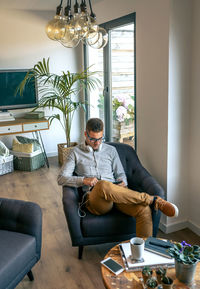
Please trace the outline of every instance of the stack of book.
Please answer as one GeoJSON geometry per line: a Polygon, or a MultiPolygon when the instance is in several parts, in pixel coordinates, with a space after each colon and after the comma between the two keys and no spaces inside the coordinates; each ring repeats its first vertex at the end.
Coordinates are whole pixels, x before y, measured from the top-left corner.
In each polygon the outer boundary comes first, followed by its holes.
{"type": "Polygon", "coordinates": [[[131,253],[130,243],[123,243],[119,244],[119,247],[123,262],[124,262],[124,266],[126,271],[136,271],[141,270],[145,266],[149,266],[153,268],[156,268],[160,266],[173,267],[174,267],[175,263],[173,258],[170,257],[167,251],[167,249],[174,245],[170,241],[166,241],[151,237],[146,240],[144,253],[143,260],[139,261],[132,260],[131,253]]]}
{"type": "Polygon", "coordinates": [[[9,112],[0,112],[0,122],[9,121],[14,121],[15,119],[13,115],[9,112]]]}

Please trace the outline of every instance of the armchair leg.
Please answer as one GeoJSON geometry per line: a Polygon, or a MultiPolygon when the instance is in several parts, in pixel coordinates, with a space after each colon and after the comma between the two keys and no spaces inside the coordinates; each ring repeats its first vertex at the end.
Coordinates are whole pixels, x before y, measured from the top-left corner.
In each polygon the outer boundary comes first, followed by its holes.
{"type": "Polygon", "coordinates": [[[30,281],[33,281],[34,279],[34,277],[32,271],[30,270],[27,274],[29,278],[30,281]]]}
{"type": "Polygon", "coordinates": [[[84,248],[81,244],[81,246],[79,246],[78,255],[78,259],[82,259],[83,249],[84,248]]]}

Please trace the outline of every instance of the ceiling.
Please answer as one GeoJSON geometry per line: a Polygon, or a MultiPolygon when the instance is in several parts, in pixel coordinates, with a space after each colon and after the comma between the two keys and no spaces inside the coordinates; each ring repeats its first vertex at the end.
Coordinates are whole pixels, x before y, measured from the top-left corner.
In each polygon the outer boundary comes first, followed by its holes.
{"type": "MultiPolygon", "coordinates": [[[[0,0],[0,3],[1,9],[7,9],[34,10],[42,10],[49,11],[55,10],[56,12],[56,7],[60,4],[60,0],[0,0]]],[[[91,0],[92,5],[93,4],[103,1],[104,0],[91,0]]],[[[63,6],[66,6],[67,0],[63,0],[63,6]]],[[[74,2],[73,0],[72,0],[72,6],[74,2]]],[[[79,4],[80,2],[80,0],[79,0],[79,4]]],[[[88,1],[85,2],[88,3],[88,1]]]]}

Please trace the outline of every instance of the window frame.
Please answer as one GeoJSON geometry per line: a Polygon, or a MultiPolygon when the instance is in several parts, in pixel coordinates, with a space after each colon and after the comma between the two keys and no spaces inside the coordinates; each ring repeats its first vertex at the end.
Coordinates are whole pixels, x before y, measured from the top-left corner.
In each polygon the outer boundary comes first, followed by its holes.
{"type": "MultiPolygon", "coordinates": [[[[111,30],[129,24],[134,23],[134,80],[134,84],[135,116],[134,121],[135,127],[135,131],[134,146],[136,151],[137,138],[136,113],[136,12],[129,14],[110,21],[104,23],[98,26],[105,28],[108,34],[108,43],[103,49],[103,56],[104,62],[103,66],[104,82],[103,84],[104,86],[103,92],[104,96],[104,107],[106,108],[104,112],[105,132],[105,141],[112,141],[112,133],[113,125],[112,116],[112,112],[111,79],[111,40],[110,42],[111,36],[111,30]]],[[[86,45],[84,45],[84,67],[85,69],[89,66],[89,61],[88,50],[86,45]]],[[[86,122],[90,118],[89,109],[89,105],[86,105],[86,122]]],[[[90,103],[89,95],[86,87],[85,92],[85,99],[88,104],[90,103]]]]}

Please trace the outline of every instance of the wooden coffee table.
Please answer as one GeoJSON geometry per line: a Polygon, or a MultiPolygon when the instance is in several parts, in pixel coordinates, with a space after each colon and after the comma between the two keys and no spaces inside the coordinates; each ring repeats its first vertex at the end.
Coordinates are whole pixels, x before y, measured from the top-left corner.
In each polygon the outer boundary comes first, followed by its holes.
{"type": "MultiPolygon", "coordinates": [[[[106,289],[144,289],[143,282],[141,281],[142,279],[142,275],[141,271],[128,272],[124,271],[121,274],[117,275],[117,276],[110,271],[105,267],[101,264],[101,271],[104,284],[106,289]]],[[[175,269],[173,268],[168,268],[167,273],[167,275],[171,277],[174,281],[174,285],[173,288],[176,289],[189,289],[191,288],[200,289],[200,261],[197,266],[195,278],[195,287],[190,287],[180,282],[176,279],[175,273],[175,269]]],[[[108,252],[104,258],[104,259],[110,257],[112,258],[123,266],[124,266],[118,245],[116,245],[108,252]]],[[[156,276],[155,273],[155,269],[152,275],[156,276]]]]}

